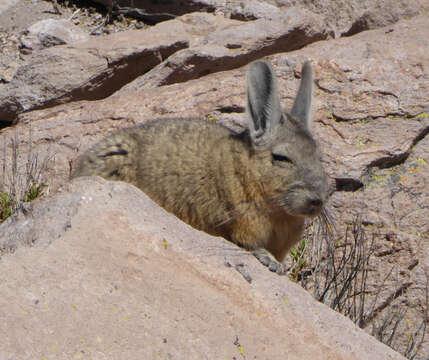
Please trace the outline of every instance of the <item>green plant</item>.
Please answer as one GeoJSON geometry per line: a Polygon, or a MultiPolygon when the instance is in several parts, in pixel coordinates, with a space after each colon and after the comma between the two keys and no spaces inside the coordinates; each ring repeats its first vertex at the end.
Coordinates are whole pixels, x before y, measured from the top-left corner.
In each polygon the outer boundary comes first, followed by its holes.
{"type": "Polygon", "coordinates": [[[36,183],[37,184],[32,184],[25,193],[25,194],[22,200],[24,202],[30,202],[42,195],[43,191],[43,189],[45,186],[44,184],[40,184],[36,183]]]}
{"type": "Polygon", "coordinates": [[[1,192],[3,193],[0,193],[0,223],[2,222],[12,215],[13,210],[12,205],[12,200],[11,195],[5,192],[1,192]]]}
{"type": "Polygon", "coordinates": [[[290,255],[292,259],[292,265],[289,271],[289,278],[296,282],[299,280],[299,277],[303,270],[307,265],[307,260],[306,256],[308,240],[305,236],[299,241],[297,245],[290,250],[290,255]]]}

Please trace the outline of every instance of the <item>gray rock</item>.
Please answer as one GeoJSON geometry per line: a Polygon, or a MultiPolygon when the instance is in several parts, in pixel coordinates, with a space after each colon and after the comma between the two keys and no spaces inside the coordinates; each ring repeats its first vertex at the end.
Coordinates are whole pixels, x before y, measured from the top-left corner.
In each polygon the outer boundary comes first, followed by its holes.
{"type": "Polygon", "coordinates": [[[81,41],[90,39],[88,34],[68,20],[63,19],[59,20],[51,19],[45,19],[47,20],[42,20],[30,26],[21,38],[21,43],[23,48],[30,51],[58,45],[67,44],[74,41],[81,41]]]}
{"type": "Polygon", "coordinates": [[[0,14],[7,10],[11,7],[17,4],[18,0],[3,0],[0,4],[0,14]]]}
{"type": "Polygon", "coordinates": [[[188,46],[187,40],[179,37],[175,34],[161,34],[154,27],[145,32],[146,36],[142,36],[139,31],[122,32],[99,39],[92,39],[87,41],[75,42],[67,46],[55,46],[35,53],[26,64],[21,66],[10,83],[0,87],[0,121],[14,121],[18,112],[43,107],[84,99],[98,99],[106,97],[139,75],[149,70],[164,59],[173,53],[188,46]]]}
{"type": "Polygon", "coordinates": [[[228,12],[231,18],[235,19],[244,20],[253,20],[262,18],[267,19],[274,19],[284,16],[282,15],[290,9],[281,9],[278,7],[267,2],[261,1],[247,1],[243,2],[239,2],[233,3],[229,7],[228,12]]]}

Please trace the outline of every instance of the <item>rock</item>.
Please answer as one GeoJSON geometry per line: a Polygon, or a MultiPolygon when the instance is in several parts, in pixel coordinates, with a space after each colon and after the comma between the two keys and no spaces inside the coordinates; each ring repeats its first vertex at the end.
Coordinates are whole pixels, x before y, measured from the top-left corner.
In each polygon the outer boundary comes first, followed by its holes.
{"type": "Polygon", "coordinates": [[[310,43],[326,39],[330,36],[330,32],[325,31],[325,26],[319,18],[309,13],[296,8],[291,8],[280,18],[274,20],[262,19],[245,23],[237,22],[221,27],[210,33],[188,49],[178,52],[150,71],[125,87],[122,91],[133,91],[138,87],[146,88],[182,82],[201,77],[211,73],[233,69],[244,65],[263,56],[281,52],[291,51],[305,46],[310,43]]]}
{"type": "Polygon", "coordinates": [[[245,23],[207,14],[190,14],[176,20],[163,22],[147,30],[125,32],[98,39],[45,50],[33,56],[26,65],[19,68],[10,84],[0,88],[5,96],[0,96],[0,118],[4,121],[13,121],[18,114],[12,110],[24,111],[82,99],[94,100],[109,96],[125,84],[154,67],[173,53],[190,45],[189,51],[182,52],[162,64],[130,87],[143,85],[148,87],[185,81],[205,75],[212,72],[223,71],[241,66],[259,57],[281,51],[297,49],[311,42],[325,39],[328,35],[315,17],[293,8],[286,17],[274,22],[263,19],[250,23],[245,23]],[[11,102],[19,105],[12,108],[7,104],[11,102]],[[82,63],[87,64],[82,72],[82,63]]]}
{"type": "Polygon", "coordinates": [[[67,44],[74,41],[79,41],[88,40],[90,36],[85,32],[68,20],[63,19],[59,20],[51,19],[45,19],[47,20],[42,20],[30,26],[21,38],[22,47],[27,50],[31,51],[58,45],[67,44]]]}
{"type": "MultiPolygon", "coordinates": [[[[11,122],[15,120],[17,114],[13,109],[24,111],[82,99],[94,100],[107,96],[134,78],[149,70],[159,62],[155,58],[156,48],[148,56],[153,59],[141,61],[146,65],[139,67],[132,63],[138,56],[138,50],[135,54],[118,55],[117,61],[121,65],[106,63],[105,57],[109,58],[102,46],[108,42],[126,42],[130,48],[143,45],[140,39],[144,33],[144,39],[163,37],[168,42],[175,38],[177,42],[167,46],[171,50],[161,51],[164,62],[129,87],[131,90],[139,86],[149,87],[190,80],[213,72],[229,70],[243,65],[259,57],[274,53],[294,50],[315,41],[326,39],[334,34],[327,22],[332,22],[310,12],[296,7],[284,6],[281,11],[274,12],[273,5],[261,3],[257,6],[273,10],[271,15],[266,14],[258,20],[244,23],[204,14],[187,15],[182,19],[165,22],[139,33],[132,32],[112,35],[101,41],[89,40],[87,44],[75,47],[71,45],[65,50],[59,48],[46,50],[34,56],[24,65],[18,68],[9,68],[3,82],[10,83],[0,88],[0,120],[11,122]],[[192,41],[195,45],[166,60],[171,53],[184,48],[186,41],[192,41]],[[79,63],[88,61],[95,72],[81,72],[79,63]],[[7,104],[11,102],[19,105],[12,108],[7,104]],[[1,95],[8,93],[8,100],[1,95]]],[[[48,34],[40,39],[44,46],[67,42],[65,35],[57,36],[48,30],[58,23],[53,20],[46,20],[35,25],[31,32],[48,34]]],[[[359,21],[342,32],[352,34],[360,30],[378,26],[380,15],[368,5],[364,14],[359,16],[359,21]]],[[[405,13],[412,17],[420,7],[400,4],[393,8],[399,14],[405,13]]],[[[36,34],[23,38],[24,45],[29,48],[36,46],[34,41],[36,34]]],[[[383,25],[397,20],[400,15],[392,15],[392,21],[385,16],[383,25]]],[[[254,3],[246,3],[245,7],[254,3]]]]}
{"type": "MultiPolygon", "coordinates": [[[[194,11],[205,11],[214,12],[237,20],[273,19],[286,12],[292,7],[297,5],[303,9],[322,16],[328,30],[334,29],[337,38],[343,34],[350,35],[358,32],[381,27],[395,23],[400,20],[409,18],[426,13],[429,9],[429,3],[425,0],[364,0],[357,2],[349,2],[341,0],[318,0],[312,1],[270,0],[261,1],[251,0],[242,1],[238,0],[190,0],[182,3],[178,7],[176,2],[170,1],[132,0],[121,0],[117,3],[121,6],[131,6],[147,10],[149,12],[165,12],[180,15],[194,11]]],[[[100,3],[106,3],[106,0],[95,0],[100,3]]]]}
{"type": "MultiPolygon", "coordinates": [[[[8,59],[8,61],[0,61],[0,83],[9,83],[13,78],[16,72],[20,65],[20,64],[13,59],[8,59]]],[[[14,112],[18,111],[16,110],[18,109],[10,109],[14,112]]],[[[8,108],[9,107],[6,103],[4,108],[8,108]]]]}
{"type": "Polygon", "coordinates": [[[399,161],[410,154],[411,149],[426,133],[429,123],[429,117],[424,115],[429,107],[429,83],[424,80],[427,76],[424,69],[429,59],[423,50],[429,43],[421,28],[427,26],[425,18],[421,17],[410,21],[404,21],[390,28],[358,34],[351,40],[343,39],[333,42],[325,42],[323,46],[315,44],[307,47],[298,53],[273,57],[273,61],[279,71],[289,71],[291,65],[305,58],[313,59],[317,65],[315,82],[319,91],[317,98],[318,106],[315,117],[330,135],[326,140],[326,153],[338,176],[359,181],[369,168],[386,167],[399,161]],[[395,43],[407,43],[406,55],[399,49],[394,47],[395,43]],[[386,136],[388,129],[392,129],[390,135],[386,136]]]}
{"type": "Polygon", "coordinates": [[[146,36],[142,36],[139,31],[124,32],[110,35],[103,38],[74,43],[67,46],[58,46],[46,49],[33,55],[27,64],[20,67],[10,83],[0,87],[0,120],[5,121],[12,121],[16,118],[17,112],[83,99],[98,99],[106,97],[139,75],[147,71],[173,53],[188,46],[188,42],[175,35],[160,34],[155,27],[144,31],[146,36]]]}
{"type": "MultiPolygon", "coordinates": [[[[412,0],[408,1],[402,0],[398,1],[394,0],[364,0],[357,2],[350,2],[339,0],[315,0],[317,1],[306,2],[306,8],[311,11],[322,16],[325,20],[335,31],[336,37],[343,35],[351,35],[363,31],[382,27],[393,24],[402,19],[408,19],[426,13],[429,9],[429,5],[426,0],[412,0]]],[[[281,0],[277,2],[280,9],[283,3],[286,6],[290,6],[290,0],[281,0]]]]}
{"type": "Polygon", "coordinates": [[[18,52],[16,50],[19,37],[17,34],[9,33],[7,25],[4,24],[6,19],[10,21],[10,16],[19,0],[5,0],[0,2],[0,84],[10,82],[19,66],[18,52]]]}
{"type": "MultiPolygon", "coordinates": [[[[393,24],[402,19],[408,19],[426,13],[429,9],[429,4],[424,0],[399,1],[393,0],[365,0],[357,2],[347,2],[339,0],[317,0],[300,3],[299,6],[321,16],[329,28],[334,30],[336,38],[344,35],[349,36],[362,31],[378,28],[393,24]]],[[[232,8],[235,4],[235,8],[231,12],[231,18],[243,19],[274,18],[280,13],[287,11],[290,7],[295,5],[296,1],[284,0],[277,1],[257,2],[230,2],[232,8]],[[278,9],[273,9],[274,4],[278,9]]]]}
{"type": "Polygon", "coordinates": [[[99,99],[108,96],[125,84],[149,70],[169,56],[174,52],[192,45],[202,37],[220,27],[234,24],[239,22],[207,14],[194,14],[182,19],[168,21],[148,29],[122,32],[86,41],[74,42],[66,46],[45,49],[30,57],[27,63],[19,68],[11,83],[0,87],[0,121],[13,121],[19,112],[27,111],[33,108],[37,108],[84,99],[99,99]]]}
{"type": "Polygon", "coordinates": [[[0,0],[0,36],[2,32],[19,32],[25,30],[32,24],[47,18],[52,17],[52,14],[48,13],[52,10],[52,2],[47,2],[40,0],[22,1],[24,0],[0,0]]]}
{"type": "Polygon", "coordinates": [[[13,6],[19,1],[17,0],[3,0],[0,4],[0,14],[11,8],[13,6]]]}
{"type": "Polygon", "coordinates": [[[119,359],[150,359],[155,357],[197,359],[205,357],[210,359],[242,357],[281,359],[287,354],[288,359],[330,358],[335,359],[404,359],[400,355],[363,332],[347,319],[314,300],[307,292],[287,279],[267,271],[256,259],[221,238],[215,238],[191,228],[157,206],[139,190],[129,184],[108,182],[98,178],[81,178],[66,186],[55,196],[32,203],[26,215],[21,214],[0,226],[0,230],[10,240],[1,242],[0,283],[1,299],[0,331],[3,335],[0,351],[2,358],[51,358],[62,359],[85,356],[119,359]],[[252,278],[251,284],[234,268],[239,263],[252,278]]]}
{"type": "Polygon", "coordinates": [[[267,2],[261,1],[247,1],[245,2],[241,2],[229,3],[230,7],[228,10],[228,12],[231,18],[245,21],[254,20],[262,18],[270,20],[271,19],[275,19],[283,16],[283,13],[290,10],[287,8],[280,9],[280,8],[267,2]]]}

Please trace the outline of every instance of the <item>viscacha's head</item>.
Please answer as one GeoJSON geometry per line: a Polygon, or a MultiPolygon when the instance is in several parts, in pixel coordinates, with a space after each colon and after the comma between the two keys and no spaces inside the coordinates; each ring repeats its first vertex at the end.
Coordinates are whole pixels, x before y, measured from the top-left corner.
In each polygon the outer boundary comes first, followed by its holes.
{"type": "Polygon", "coordinates": [[[319,215],[327,199],[328,188],[327,177],[322,165],[319,151],[317,145],[310,132],[312,117],[311,113],[312,91],[313,82],[311,65],[308,61],[303,64],[301,83],[292,108],[290,112],[282,112],[274,73],[270,64],[264,61],[256,61],[250,65],[247,74],[247,110],[249,117],[249,131],[253,152],[253,165],[259,176],[261,185],[267,202],[274,210],[283,211],[292,216],[313,217],[319,215]]]}

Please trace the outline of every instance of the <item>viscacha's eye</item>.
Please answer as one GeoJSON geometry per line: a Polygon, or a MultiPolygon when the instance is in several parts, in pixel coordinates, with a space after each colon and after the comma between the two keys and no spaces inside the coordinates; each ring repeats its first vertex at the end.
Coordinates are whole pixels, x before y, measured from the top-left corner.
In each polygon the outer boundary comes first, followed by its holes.
{"type": "Polygon", "coordinates": [[[285,162],[292,163],[293,161],[288,157],[284,155],[272,153],[272,156],[274,161],[285,162]]]}

